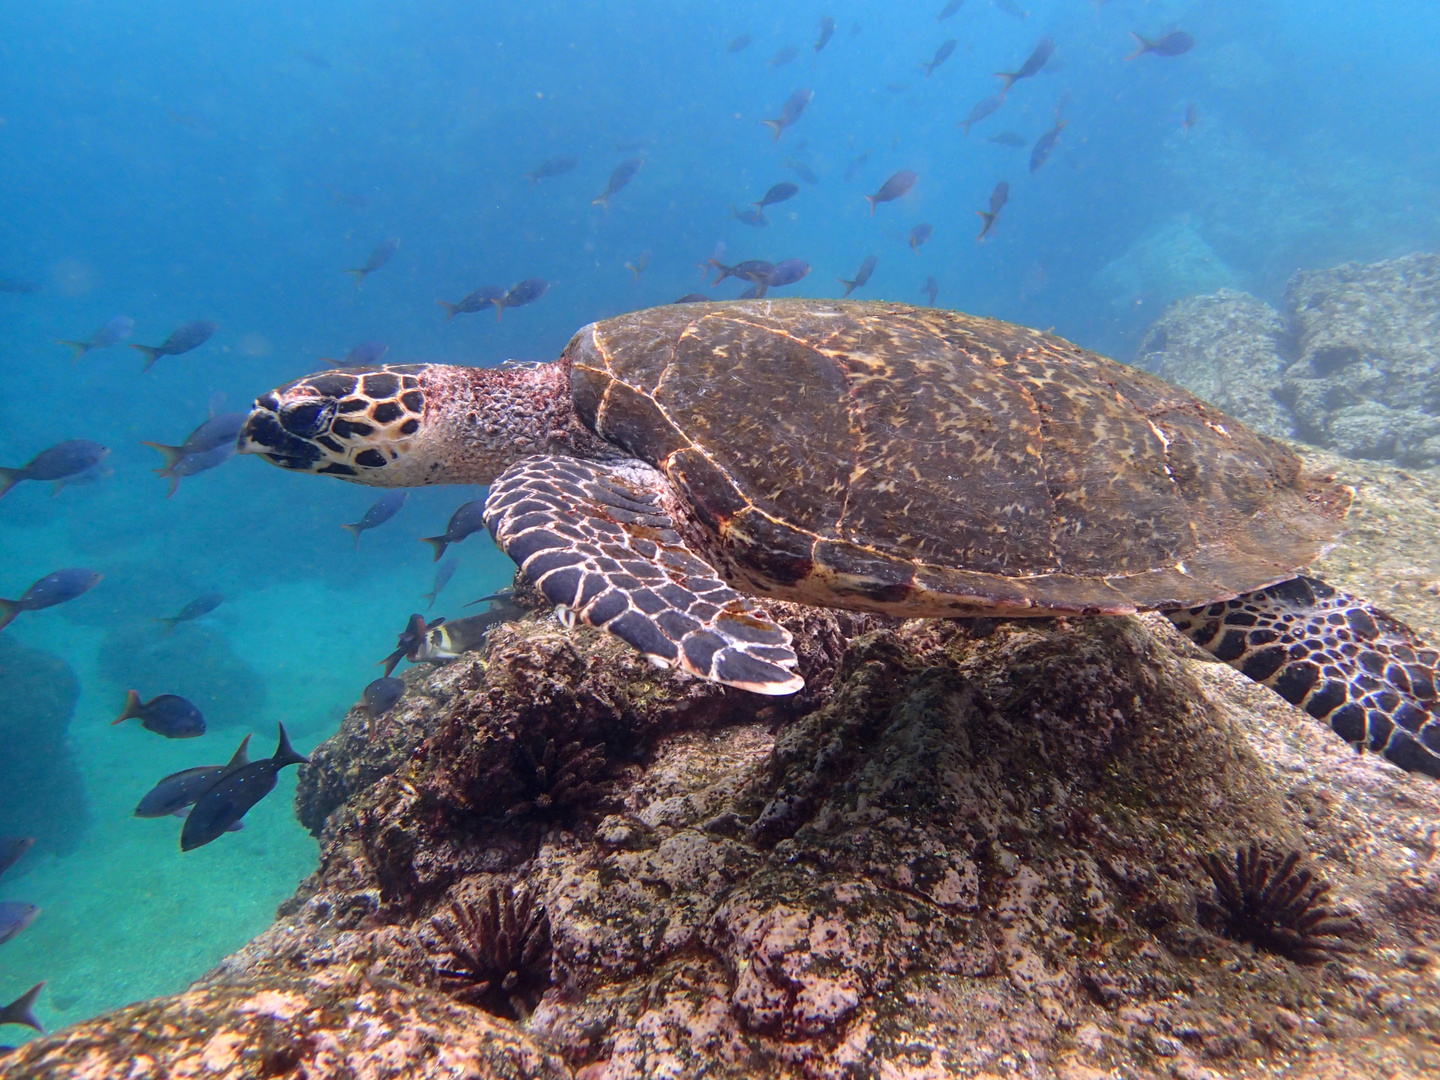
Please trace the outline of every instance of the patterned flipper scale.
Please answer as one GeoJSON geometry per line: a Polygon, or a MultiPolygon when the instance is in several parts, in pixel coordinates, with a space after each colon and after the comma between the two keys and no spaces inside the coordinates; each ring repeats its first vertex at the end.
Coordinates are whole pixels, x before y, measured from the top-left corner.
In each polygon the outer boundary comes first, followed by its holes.
{"type": "Polygon", "coordinates": [[[662,507],[660,494],[667,481],[657,469],[637,461],[601,463],[556,456],[538,456],[522,459],[493,481],[483,514],[490,533],[569,623],[574,617],[615,634],[661,666],[676,667],[705,679],[764,695],[792,694],[803,687],[789,633],[718,578],[714,569],[687,547],[662,507]]]}
{"type": "Polygon", "coordinates": [[[1298,577],[1265,589],[1227,601],[1167,614],[1171,621],[1194,642],[1322,721],[1354,747],[1374,751],[1404,769],[1440,778],[1440,701],[1437,697],[1437,667],[1440,651],[1423,643],[1409,627],[1374,607],[1311,577],[1298,577]]]}

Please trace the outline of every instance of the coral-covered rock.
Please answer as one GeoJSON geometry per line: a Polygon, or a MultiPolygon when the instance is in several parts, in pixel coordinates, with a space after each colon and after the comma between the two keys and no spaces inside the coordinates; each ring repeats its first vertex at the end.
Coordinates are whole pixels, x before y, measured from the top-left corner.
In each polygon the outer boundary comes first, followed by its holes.
{"type": "Polygon", "coordinates": [[[497,630],[484,653],[417,675],[383,746],[342,731],[323,758],[346,800],[323,819],[321,864],[273,927],[183,995],[105,1015],[0,1059],[0,1077],[112,1075],[138,1055],[156,1056],[171,1076],[570,1076],[590,1080],[689,1077],[1263,1076],[1417,1075],[1440,1066],[1440,872],[1434,869],[1440,787],[1355,753],[1321,726],[1223,664],[1198,659],[1162,617],[996,622],[862,620],[828,612],[778,608],[797,640],[808,691],[778,702],[659,671],[612,637],[537,614],[497,630]],[[1255,843],[1304,884],[1325,884],[1324,918],[1345,921],[1315,957],[1267,949],[1304,918],[1276,902],[1239,913],[1209,868],[1255,843]]]}
{"type": "Polygon", "coordinates": [[[1195,296],[1175,303],[1144,333],[1134,362],[1183,387],[1263,433],[1280,438],[1295,438],[1296,419],[1278,396],[1286,366],[1289,331],[1284,317],[1264,302],[1239,291],[1223,289],[1212,295],[1195,296]]]}
{"type": "Polygon", "coordinates": [[[1417,254],[1368,265],[1346,264],[1332,269],[1294,274],[1288,285],[1284,315],[1248,295],[1228,290],[1175,303],[1144,335],[1135,360],[1269,435],[1300,439],[1352,458],[1381,460],[1412,468],[1440,465],[1440,255],[1417,254]]]}

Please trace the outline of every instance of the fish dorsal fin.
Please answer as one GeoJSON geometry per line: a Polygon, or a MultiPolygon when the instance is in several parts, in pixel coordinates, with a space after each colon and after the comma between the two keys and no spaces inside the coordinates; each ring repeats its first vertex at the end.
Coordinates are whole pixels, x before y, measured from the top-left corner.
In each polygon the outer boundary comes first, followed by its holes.
{"type": "Polygon", "coordinates": [[[248,757],[248,744],[251,737],[248,733],[239,745],[237,749],[232,757],[225,767],[226,771],[248,764],[250,760],[248,757]]]}

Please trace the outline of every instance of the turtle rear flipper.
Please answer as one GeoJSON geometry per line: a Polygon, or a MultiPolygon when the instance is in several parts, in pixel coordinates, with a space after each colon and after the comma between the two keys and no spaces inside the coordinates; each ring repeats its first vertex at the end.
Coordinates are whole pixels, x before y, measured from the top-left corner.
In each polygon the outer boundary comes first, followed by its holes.
{"type": "Polygon", "coordinates": [[[1199,645],[1325,723],[1354,747],[1376,752],[1406,770],[1440,778],[1440,694],[1436,691],[1440,651],[1422,642],[1411,628],[1362,600],[1345,594],[1317,579],[1301,576],[1224,602],[1168,613],[1171,622],[1199,645]]]}
{"type": "Polygon", "coordinates": [[[633,645],[659,666],[675,667],[711,681],[769,695],[791,694],[803,687],[789,633],[721,580],[714,569],[687,547],[661,503],[668,483],[659,470],[639,461],[601,463],[558,456],[534,456],[517,462],[493,482],[485,507],[485,522],[496,541],[556,607],[562,621],[580,620],[605,629],[633,645]]]}

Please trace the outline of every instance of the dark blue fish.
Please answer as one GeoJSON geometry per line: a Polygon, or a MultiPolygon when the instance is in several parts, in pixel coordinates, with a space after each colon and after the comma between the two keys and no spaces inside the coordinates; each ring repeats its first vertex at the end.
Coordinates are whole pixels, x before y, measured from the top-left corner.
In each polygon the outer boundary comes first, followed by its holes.
{"type": "Polygon", "coordinates": [[[457,314],[478,312],[493,304],[499,306],[506,296],[507,289],[497,286],[482,286],[468,294],[453,305],[442,300],[436,302],[447,310],[447,323],[457,314]]]}
{"type": "Polygon", "coordinates": [[[344,359],[343,366],[361,366],[378,363],[389,350],[389,346],[385,343],[372,341],[361,343],[351,349],[344,359]]]}
{"type": "Polygon", "coordinates": [[[1003,132],[996,135],[986,137],[986,141],[998,145],[1010,148],[1018,148],[1027,145],[1027,140],[1022,136],[1013,132],[1003,132]]]}
{"type": "Polygon", "coordinates": [[[695,293],[688,293],[672,302],[676,304],[688,303],[711,302],[711,298],[705,294],[695,293]]]}
{"type": "Polygon", "coordinates": [[[1062,130],[1067,122],[1057,116],[1055,126],[1043,134],[1037,141],[1032,150],[1029,166],[1029,170],[1032,174],[1045,164],[1051,155],[1062,130]]]}
{"type": "Polygon", "coordinates": [[[1023,21],[1028,18],[1028,12],[1020,7],[1014,0],[992,0],[993,5],[1003,11],[1023,21]]]}
{"type": "Polygon", "coordinates": [[[217,593],[207,593],[187,603],[175,616],[155,618],[151,620],[165,624],[164,634],[169,634],[178,623],[194,620],[212,612],[225,601],[224,595],[217,593]]]}
{"type": "Polygon", "coordinates": [[[90,351],[110,347],[128,338],[133,331],[134,321],[127,316],[115,316],[93,334],[89,341],[81,342],[71,340],[57,339],[57,343],[69,346],[75,350],[72,361],[76,361],[90,351]]]}
{"type": "Polygon", "coordinates": [[[32,294],[40,291],[40,285],[27,280],[10,278],[0,278],[0,293],[17,294],[32,294]]]}
{"type": "Polygon", "coordinates": [[[952,16],[958,11],[964,0],[948,0],[940,12],[936,17],[936,21],[942,21],[952,16]]]}
{"type": "Polygon", "coordinates": [[[30,848],[35,842],[33,837],[2,837],[0,841],[0,875],[2,875],[20,859],[30,848]]]}
{"type": "Polygon", "coordinates": [[[837,278],[846,288],[842,298],[847,297],[856,289],[866,284],[870,278],[878,262],[877,257],[872,254],[863,261],[856,275],[856,279],[850,280],[837,278]]]}
{"type": "Polygon", "coordinates": [[[93,468],[110,453],[108,448],[89,440],[77,439],[60,443],[41,452],[23,466],[0,469],[0,498],[16,485],[24,481],[64,481],[78,476],[93,468]]]}
{"type": "Polygon", "coordinates": [[[927,296],[929,306],[934,307],[938,293],[938,284],[933,276],[928,276],[925,285],[921,291],[927,296]]]}
{"type": "Polygon", "coordinates": [[[1005,181],[999,181],[993,190],[990,199],[988,211],[977,211],[983,222],[982,230],[976,241],[984,240],[993,227],[1003,206],[1008,202],[1009,194],[1009,184],[1005,181]]]}
{"type": "Polygon", "coordinates": [[[458,560],[452,558],[441,564],[437,571],[432,589],[428,594],[422,594],[421,598],[428,600],[427,610],[432,607],[440,594],[449,582],[458,568],[458,560]]]}
{"type": "Polygon", "coordinates": [[[798,54],[798,50],[793,44],[780,47],[767,63],[769,67],[774,68],[785,65],[794,60],[798,54]]]}
{"type": "Polygon", "coordinates": [[[974,106],[967,118],[956,125],[964,127],[967,137],[973,124],[974,124],[994,113],[1005,100],[1004,92],[984,98],[974,106]]]}
{"type": "Polygon", "coordinates": [[[365,711],[372,721],[378,720],[388,713],[404,696],[406,689],[404,681],[399,678],[387,676],[373,681],[365,687],[362,697],[362,701],[358,707],[365,711]]]}
{"type": "Polygon", "coordinates": [[[375,247],[366,261],[360,268],[346,269],[345,273],[355,275],[357,288],[361,285],[368,275],[380,269],[387,264],[400,247],[402,241],[398,238],[389,238],[384,240],[375,247]]]}
{"type": "Polygon", "coordinates": [[[810,272],[810,264],[801,259],[793,258],[784,260],[776,265],[770,273],[764,278],[764,284],[770,288],[776,288],[794,284],[803,279],[810,272]]]}
{"type": "Polygon", "coordinates": [[[476,532],[485,528],[484,515],[484,499],[477,499],[462,505],[452,514],[444,533],[438,536],[421,538],[422,542],[430,543],[435,551],[434,561],[439,561],[448,546],[461,541],[476,532]]]}
{"type": "Polygon", "coordinates": [[[791,169],[803,181],[813,185],[819,183],[819,178],[808,165],[793,158],[786,158],[782,163],[782,167],[791,169]]]}
{"type": "Polygon", "coordinates": [[[20,612],[39,610],[72,600],[94,587],[103,576],[91,570],[80,568],[68,568],[51,573],[33,583],[18,600],[0,599],[0,630],[9,625],[20,612]]]}
{"type": "Polygon", "coordinates": [[[932,225],[928,223],[921,223],[911,228],[909,239],[909,246],[918,253],[919,249],[932,235],[934,230],[932,225]]]}
{"type": "Polygon", "coordinates": [[[813,49],[815,53],[822,51],[831,39],[836,27],[835,19],[827,15],[821,18],[819,24],[819,34],[813,49]]]}
{"type": "Polygon", "coordinates": [[[795,183],[783,182],[772,186],[760,200],[752,204],[762,211],[767,206],[786,201],[798,194],[799,188],[795,183]]]}
{"type": "Polygon", "coordinates": [[[308,758],[293,749],[281,723],[277,748],[270,758],[248,763],[226,771],[196,801],[181,830],[180,845],[182,851],[188,851],[212,842],[241,820],[248,811],[275,787],[280,769],[288,765],[308,763],[308,758]]]}
{"type": "Polygon", "coordinates": [[[112,727],[132,718],[141,719],[143,728],[168,738],[189,738],[201,736],[206,730],[204,718],[199,709],[189,701],[177,695],[160,695],[143,704],[136,690],[129,690],[122,713],[112,723],[112,727]]]}
{"type": "Polygon", "coordinates": [[[742,209],[732,205],[732,216],[748,225],[760,227],[767,226],[769,222],[761,209],[751,207],[742,209]]]}
{"type": "Polygon", "coordinates": [[[553,157],[546,160],[532,172],[523,174],[533,188],[539,180],[559,176],[569,172],[579,163],[575,157],[553,157]]]}
{"type": "Polygon", "coordinates": [[[934,69],[942,65],[953,53],[957,44],[957,39],[948,39],[939,46],[932,60],[927,63],[922,62],[920,66],[925,70],[925,77],[929,77],[934,69]]]}
{"type": "Polygon", "coordinates": [[[729,267],[711,259],[711,263],[719,273],[713,284],[717,284],[731,276],[756,284],[763,282],[775,269],[775,264],[762,260],[748,260],[729,267]]]}
{"type": "Polygon", "coordinates": [[[196,767],[183,770],[164,777],[142,798],[133,815],[142,818],[159,818],[172,815],[193,804],[225,772],[248,763],[248,745],[250,738],[247,734],[228,764],[196,767]]]}
{"type": "Polygon", "coordinates": [[[1006,80],[1002,93],[1008,92],[1016,81],[1034,76],[1042,70],[1053,52],[1055,42],[1048,36],[1041,39],[1023,65],[1016,72],[997,72],[996,76],[1006,80]]]}
{"type": "Polygon", "coordinates": [[[729,54],[733,54],[743,50],[753,43],[753,36],[749,34],[741,34],[730,41],[725,51],[729,54]]]}
{"type": "Polygon", "coordinates": [[[1172,57],[1180,55],[1192,49],[1195,43],[1193,36],[1184,31],[1173,32],[1153,41],[1149,40],[1132,31],[1131,36],[1135,38],[1137,43],[1137,50],[1124,59],[1130,60],[1148,53],[1163,57],[1172,57]]]}
{"type": "Polygon", "coordinates": [[[22,902],[9,901],[0,903],[0,944],[4,944],[14,938],[30,924],[41,911],[36,905],[22,902]]]}
{"type": "Polygon", "coordinates": [[[196,320],[184,324],[171,333],[160,345],[152,347],[132,343],[130,347],[145,354],[146,358],[143,370],[148,370],[161,356],[177,356],[193,350],[208,341],[218,328],[215,323],[207,320],[196,320]]]}
{"type": "Polygon", "coordinates": [[[42,1034],[47,1033],[34,1014],[33,1007],[46,982],[42,981],[14,1001],[0,1008],[0,1026],[9,1025],[21,1025],[30,1027],[42,1034]]]}
{"type": "Polygon", "coordinates": [[[607,188],[602,194],[592,201],[592,205],[598,204],[608,208],[610,198],[629,183],[644,164],[643,159],[637,157],[628,159],[620,164],[612,173],[607,184],[607,188]]]}
{"type": "Polygon", "coordinates": [[[909,192],[914,186],[918,179],[918,174],[910,170],[901,170],[892,175],[874,196],[863,196],[869,204],[872,217],[877,205],[882,202],[892,201],[901,197],[909,192]]]}
{"type": "Polygon", "coordinates": [[[400,489],[387,492],[378,498],[365,513],[359,522],[348,524],[341,524],[341,528],[353,533],[355,549],[358,550],[361,533],[379,526],[394,517],[404,505],[408,497],[408,491],[400,489]]]}
{"type": "Polygon", "coordinates": [[[852,181],[868,160],[871,152],[867,151],[854,158],[847,167],[844,178],[847,182],[852,181]]]}
{"type": "Polygon", "coordinates": [[[239,433],[248,417],[248,413],[225,413],[213,417],[200,425],[178,446],[148,441],[142,443],[160,452],[164,458],[164,465],[154,472],[172,482],[167,497],[173,496],[181,479],[221,465],[234,454],[239,433]]]}
{"type": "Polygon", "coordinates": [[[787,100],[777,118],[762,120],[764,124],[772,129],[776,142],[785,129],[797,122],[814,96],[813,90],[801,89],[794,92],[787,100]]]}
{"type": "Polygon", "coordinates": [[[498,321],[506,308],[511,308],[524,306],[538,299],[548,291],[548,283],[544,279],[533,278],[522,281],[513,287],[500,299],[496,303],[498,321]]]}

